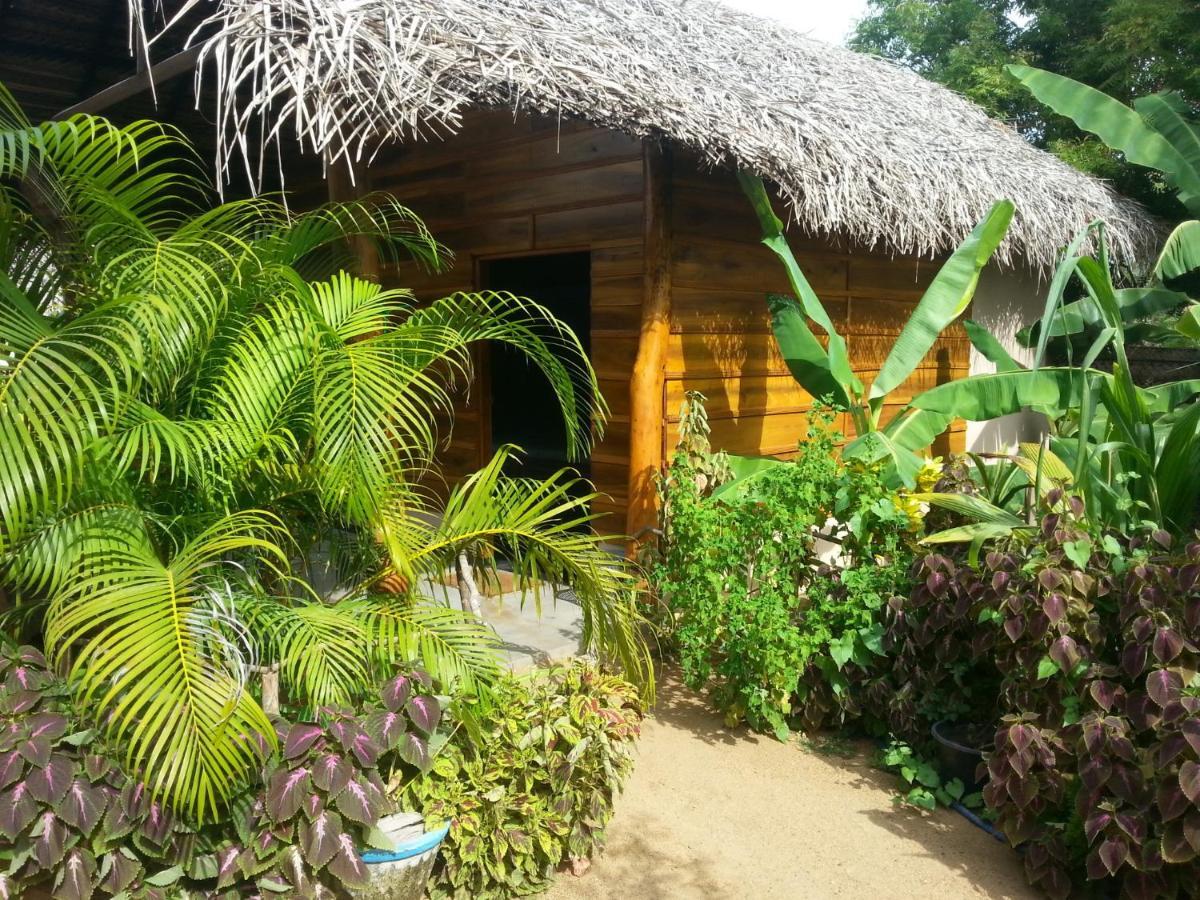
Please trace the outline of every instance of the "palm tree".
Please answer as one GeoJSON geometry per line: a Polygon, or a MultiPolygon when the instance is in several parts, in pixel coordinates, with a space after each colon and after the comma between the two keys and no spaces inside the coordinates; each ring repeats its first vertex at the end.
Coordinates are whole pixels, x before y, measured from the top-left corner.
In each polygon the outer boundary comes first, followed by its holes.
{"type": "Polygon", "coordinates": [[[558,394],[572,450],[584,453],[592,436],[579,424],[577,383],[597,384],[576,336],[538,304],[506,293],[457,294],[419,307],[407,291],[386,289],[345,272],[347,239],[365,235],[386,254],[439,265],[446,253],[413,214],[384,195],[296,214],[263,197],[211,206],[211,192],[187,143],[168,128],[145,121],[122,127],[91,116],[33,126],[0,87],[0,576],[10,630],[38,630],[53,663],[71,677],[80,706],[155,791],[177,809],[200,819],[216,815],[274,741],[274,729],[248,684],[257,665],[278,666],[288,701],[300,708],[355,701],[390,664],[416,658],[437,677],[466,691],[484,689],[497,672],[494,634],[474,616],[417,597],[420,578],[440,575],[465,546],[487,559],[508,558],[523,586],[540,580],[571,585],[584,607],[586,639],[594,649],[618,658],[635,679],[648,676],[638,635],[633,576],[604,552],[591,528],[590,495],[565,471],[540,484],[501,475],[508,448],[440,503],[434,491],[439,415],[449,411],[454,385],[471,377],[471,345],[482,340],[514,345],[545,374],[558,394]],[[315,590],[309,565],[316,547],[335,561],[343,579],[334,599],[315,590]]]}

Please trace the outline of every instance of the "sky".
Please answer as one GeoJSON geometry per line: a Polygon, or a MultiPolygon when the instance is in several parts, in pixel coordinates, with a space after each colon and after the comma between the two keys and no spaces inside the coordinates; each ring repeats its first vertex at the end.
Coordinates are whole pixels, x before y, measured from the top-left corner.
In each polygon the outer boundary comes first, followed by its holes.
{"type": "Polygon", "coordinates": [[[841,44],[853,28],[855,22],[865,14],[867,4],[865,0],[721,0],[726,4],[745,11],[777,19],[813,37],[830,43],[841,44]]]}

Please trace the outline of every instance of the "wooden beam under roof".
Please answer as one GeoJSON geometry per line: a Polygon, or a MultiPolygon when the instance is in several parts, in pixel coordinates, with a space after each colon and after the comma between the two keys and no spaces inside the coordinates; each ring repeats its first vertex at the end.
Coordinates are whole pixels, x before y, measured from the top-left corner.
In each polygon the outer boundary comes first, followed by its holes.
{"type": "Polygon", "coordinates": [[[198,45],[182,51],[154,65],[150,69],[131,76],[108,87],[55,115],[54,119],[64,119],[79,113],[95,114],[142,93],[158,85],[191,71],[196,67],[202,48],[198,45]]]}

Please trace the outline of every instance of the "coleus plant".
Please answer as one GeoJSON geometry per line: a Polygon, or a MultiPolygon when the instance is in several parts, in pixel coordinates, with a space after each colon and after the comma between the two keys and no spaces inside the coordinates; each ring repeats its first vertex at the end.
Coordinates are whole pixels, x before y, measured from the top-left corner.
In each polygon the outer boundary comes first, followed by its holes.
{"type": "Polygon", "coordinates": [[[385,779],[399,769],[426,772],[442,739],[434,733],[441,717],[440,702],[430,694],[430,678],[423,672],[395,675],[383,688],[380,705],[364,714],[345,708],[321,708],[315,722],[279,723],[280,752],[264,774],[265,791],[242,809],[235,820],[239,838],[215,853],[217,890],[224,890],[252,880],[262,892],[285,893],[290,896],[335,896],[335,890],[364,886],[368,874],[359,851],[365,846],[393,849],[377,827],[381,817],[394,810],[385,779]]]}
{"type": "Polygon", "coordinates": [[[1098,534],[1082,526],[1083,507],[1075,497],[1047,497],[1054,512],[1043,517],[1035,532],[997,542],[976,567],[933,554],[921,563],[927,576],[917,593],[942,598],[948,613],[978,632],[966,663],[981,671],[993,665],[1000,675],[995,701],[1002,713],[986,763],[988,778],[983,797],[1010,841],[1023,847],[1028,878],[1052,897],[1066,897],[1087,883],[1114,885],[1127,897],[1189,896],[1200,878],[1200,625],[1200,541],[1179,547],[1165,531],[1150,531],[1137,535],[1098,534]]]}
{"type": "Polygon", "coordinates": [[[67,688],[47,670],[45,657],[31,646],[14,649],[0,648],[0,808],[0,833],[6,841],[0,848],[0,898],[18,897],[29,885],[46,884],[61,900],[86,900],[97,893],[137,898],[163,898],[184,872],[168,860],[179,853],[181,839],[172,816],[152,798],[145,786],[127,779],[90,730],[74,731],[69,713],[67,688]]]}
{"type": "Polygon", "coordinates": [[[91,729],[75,730],[68,686],[50,672],[40,651],[30,647],[11,650],[0,647],[0,836],[0,900],[18,897],[30,886],[49,888],[56,899],[77,900],[106,895],[134,900],[165,900],[166,896],[240,897],[248,895],[333,896],[335,889],[363,883],[366,873],[358,851],[365,845],[385,846],[375,824],[391,809],[380,768],[391,778],[428,768],[440,740],[434,734],[442,713],[426,673],[398,674],[383,687],[380,704],[358,715],[348,709],[324,709],[315,723],[278,724],[282,750],[266,763],[260,788],[250,785],[225,818],[205,824],[191,823],[165,808],[145,785],[132,780],[91,729]]]}

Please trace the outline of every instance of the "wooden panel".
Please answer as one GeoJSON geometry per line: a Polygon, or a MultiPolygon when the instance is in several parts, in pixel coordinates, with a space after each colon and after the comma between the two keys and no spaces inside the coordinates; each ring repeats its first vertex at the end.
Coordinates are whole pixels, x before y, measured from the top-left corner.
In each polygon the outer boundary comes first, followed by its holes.
{"type": "Polygon", "coordinates": [[[625,245],[595,249],[592,254],[592,276],[594,281],[621,276],[641,275],[643,271],[642,244],[638,241],[625,245]]]}
{"type": "MultiPolygon", "coordinates": [[[[687,238],[676,241],[672,284],[683,287],[763,293],[791,293],[790,283],[782,266],[774,255],[760,244],[687,238]]],[[[835,254],[824,254],[815,252],[797,252],[797,258],[808,280],[819,296],[828,291],[843,291],[847,290],[848,268],[847,260],[835,254]]]]}
{"type": "Polygon", "coordinates": [[[586,128],[575,133],[543,135],[534,140],[528,140],[499,147],[490,152],[471,159],[468,164],[468,175],[475,177],[494,176],[507,177],[514,171],[561,169],[572,167],[594,167],[610,163],[641,158],[641,141],[624,133],[605,129],[586,128]]]}
{"type": "MultiPolygon", "coordinates": [[[[673,291],[672,330],[678,332],[701,333],[770,333],[771,327],[765,292],[720,291],[691,287],[676,287],[673,291]]],[[[844,331],[847,316],[848,300],[826,295],[821,301],[837,328],[844,331]]]]}
{"type": "Polygon", "coordinates": [[[551,248],[559,246],[587,246],[609,241],[635,239],[641,237],[643,206],[640,201],[629,202],[600,205],[540,214],[535,217],[536,246],[540,249],[551,248]]]}
{"type": "MultiPolygon", "coordinates": [[[[608,261],[600,259],[606,251],[597,249],[592,255],[592,288],[591,303],[592,307],[633,306],[640,307],[643,296],[643,279],[639,268],[638,274],[607,277],[598,275],[598,271],[609,271],[612,267],[608,261]]],[[[620,248],[623,253],[628,248],[620,248]]]]}
{"type": "Polygon", "coordinates": [[[909,258],[891,258],[884,256],[855,255],[851,258],[849,289],[853,292],[882,292],[898,298],[919,297],[929,285],[940,266],[939,262],[909,258]]]}
{"type": "Polygon", "coordinates": [[[553,173],[532,173],[525,177],[507,177],[472,184],[472,191],[467,195],[466,212],[472,218],[519,212],[584,206],[607,203],[620,198],[635,199],[640,196],[642,181],[642,166],[640,161],[631,161],[601,167],[553,173]]]}
{"type": "MultiPolygon", "coordinates": [[[[756,455],[775,455],[793,453],[807,429],[806,418],[803,414],[788,415],[748,416],[713,420],[710,438],[713,447],[737,454],[756,455]]],[[[674,447],[678,440],[678,422],[670,422],[667,427],[667,437],[668,447],[674,447]]],[[[846,434],[850,424],[847,416],[839,416],[835,425],[842,434],[846,434]]]]}
{"type": "Polygon", "coordinates": [[[503,218],[488,218],[455,227],[442,228],[435,231],[435,237],[458,257],[469,261],[470,255],[485,255],[525,251],[534,249],[534,221],[531,215],[503,218]]]}
{"type": "Polygon", "coordinates": [[[638,340],[636,334],[616,336],[602,335],[594,335],[591,344],[591,361],[599,377],[614,380],[624,378],[627,384],[636,356],[638,340]]]}

